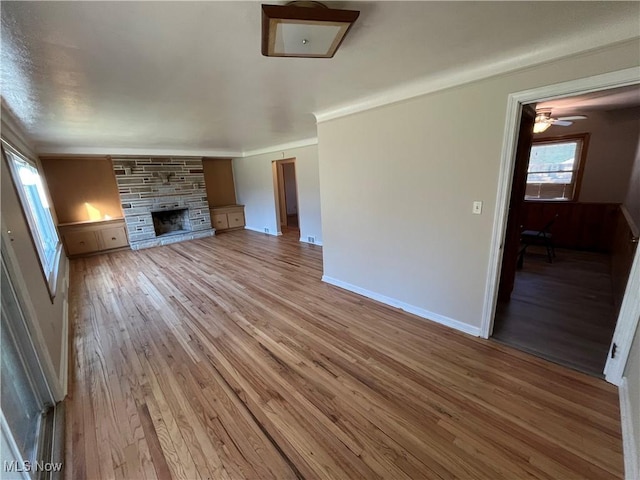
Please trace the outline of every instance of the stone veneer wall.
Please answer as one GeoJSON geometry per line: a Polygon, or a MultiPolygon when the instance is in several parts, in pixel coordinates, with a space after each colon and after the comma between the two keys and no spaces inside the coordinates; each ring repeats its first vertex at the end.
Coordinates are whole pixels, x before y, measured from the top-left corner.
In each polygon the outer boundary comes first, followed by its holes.
{"type": "Polygon", "coordinates": [[[205,187],[202,162],[201,158],[150,157],[142,158],[119,158],[112,158],[114,170],[132,250],[161,245],[214,235],[215,230],[211,226],[211,222],[205,187]],[[188,208],[191,231],[187,233],[156,237],[151,211],[180,209],[178,208],[188,208]],[[170,174],[167,184],[161,176],[170,174]]]}

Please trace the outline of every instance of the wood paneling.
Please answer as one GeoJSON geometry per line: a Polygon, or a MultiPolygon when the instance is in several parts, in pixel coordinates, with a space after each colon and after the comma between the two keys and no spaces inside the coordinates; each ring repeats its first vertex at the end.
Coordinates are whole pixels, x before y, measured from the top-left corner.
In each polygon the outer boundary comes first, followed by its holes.
{"type": "Polygon", "coordinates": [[[472,337],[321,282],[322,249],[299,242],[297,236],[275,237],[240,230],[215,237],[134,252],[120,252],[75,260],[71,263],[70,310],[72,318],[73,357],[67,419],[67,478],[128,478],[297,479],[428,479],[621,478],[623,473],[617,389],[612,385],[498,344],[472,337]]]}
{"type": "Polygon", "coordinates": [[[611,252],[613,236],[619,204],[601,203],[552,202],[527,201],[522,205],[522,224],[524,229],[539,230],[557,214],[559,215],[552,228],[553,239],[556,246],[565,248],[603,252],[611,252]]]}
{"type": "Polygon", "coordinates": [[[96,220],[98,215],[103,218],[106,214],[112,218],[122,218],[122,214],[120,198],[113,171],[111,160],[105,157],[73,158],[43,157],[41,161],[44,173],[59,224],[96,220]],[[90,217],[93,211],[94,218],[90,217]]]}
{"type": "Polygon", "coordinates": [[[615,309],[618,313],[624,295],[631,267],[638,243],[638,228],[629,215],[622,211],[624,207],[620,207],[616,213],[615,227],[613,233],[611,264],[611,271],[613,291],[613,297],[615,309]]]}
{"type": "Polygon", "coordinates": [[[203,165],[204,175],[207,194],[207,199],[210,207],[233,205],[236,204],[236,196],[234,182],[232,163],[232,159],[221,159],[203,158],[203,165]]]}

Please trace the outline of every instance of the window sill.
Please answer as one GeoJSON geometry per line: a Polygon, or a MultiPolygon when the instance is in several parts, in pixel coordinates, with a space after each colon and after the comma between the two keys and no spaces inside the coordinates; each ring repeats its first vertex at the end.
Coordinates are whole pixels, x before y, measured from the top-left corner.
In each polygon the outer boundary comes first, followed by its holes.
{"type": "Polygon", "coordinates": [[[58,242],[55,255],[53,266],[46,280],[47,285],[50,299],[53,305],[56,295],[58,283],[60,262],[62,254],[62,243],[58,242]]]}

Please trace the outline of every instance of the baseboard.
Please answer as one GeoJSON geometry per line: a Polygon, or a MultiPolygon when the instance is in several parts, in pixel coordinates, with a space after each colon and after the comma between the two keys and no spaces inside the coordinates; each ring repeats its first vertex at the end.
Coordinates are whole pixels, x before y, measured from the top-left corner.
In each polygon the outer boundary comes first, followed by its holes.
{"type": "Polygon", "coordinates": [[[476,337],[480,337],[480,328],[472,326],[460,321],[408,304],[400,301],[396,299],[379,294],[325,275],[323,275],[322,280],[324,282],[366,297],[387,305],[398,308],[409,313],[430,321],[441,324],[476,337]]]}
{"type": "Polygon", "coordinates": [[[59,380],[63,396],[64,398],[68,393],[68,381],[69,359],[69,281],[70,269],[69,262],[67,259],[63,283],[64,281],[63,298],[63,310],[62,339],[60,363],[59,380]]]}
{"type": "Polygon", "coordinates": [[[623,378],[619,386],[619,391],[621,420],[625,476],[625,480],[636,480],[640,478],[640,465],[638,465],[638,447],[634,433],[634,429],[631,404],[631,400],[628,386],[626,378],[623,378]]]}
{"type": "Polygon", "coordinates": [[[264,229],[261,229],[248,226],[245,226],[244,229],[248,230],[253,231],[267,235],[276,236],[281,236],[282,234],[281,232],[277,232],[273,233],[269,232],[265,232],[264,229]]]}
{"type": "Polygon", "coordinates": [[[307,243],[311,245],[315,245],[322,246],[322,242],[317,242],[319,241],[313,242],[309,242],[309,241],[304,239],[304,237],[300,237],[299,241],[303,243],[307,243]]]}

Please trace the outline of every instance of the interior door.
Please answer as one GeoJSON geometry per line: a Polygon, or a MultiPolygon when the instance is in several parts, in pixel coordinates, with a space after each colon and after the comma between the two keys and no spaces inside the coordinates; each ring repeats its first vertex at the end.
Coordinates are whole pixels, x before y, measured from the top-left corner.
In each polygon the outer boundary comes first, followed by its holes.
{"type": "Polygon", "coordinates": [[[503,244],[503,254],[498,295],[499,301],[508,301],[513,290],[515,279],[520,239],[522,206],[526,189],[527,172],[533,136],[533,127],[535,119],[535,110],[532,106],[524,105],[522,111],[520,123],[514,170],[505,237],[503,244]]]}

